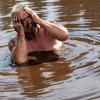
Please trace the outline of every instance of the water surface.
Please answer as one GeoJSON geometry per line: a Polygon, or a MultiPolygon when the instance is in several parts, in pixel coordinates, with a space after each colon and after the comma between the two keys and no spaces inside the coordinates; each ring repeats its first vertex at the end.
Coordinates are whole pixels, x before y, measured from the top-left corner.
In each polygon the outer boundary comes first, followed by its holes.
{"type": "Polygon", "coordinates": [[[4,0],[0,0],[0,100],[10,98],[8,99],[29,100],[100,100],[100,46],[100,15],[99,11],[100,5],[100,1],[98,0],[4,0]],[[15,3],[23,3],[25,4],[37,12],[41,18],[46,19],[57,21],[58,23],[62,24],[68,29],[69,33],[69,40],[65,41],[63,46],[60,52],[62,54],[61,55],[60,59],[56,61],[46,62],[37,65],[20,67],[12,67],[11,60],[11,55],[7,46],[7,44],[9,40],[15,33],[14,28],[13,30],[10,14],[12,7],[15,3]]]}

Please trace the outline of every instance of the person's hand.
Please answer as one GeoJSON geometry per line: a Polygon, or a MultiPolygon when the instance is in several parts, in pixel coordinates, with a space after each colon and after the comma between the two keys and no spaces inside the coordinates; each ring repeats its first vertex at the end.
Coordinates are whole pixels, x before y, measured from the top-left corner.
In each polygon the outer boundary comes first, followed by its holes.
{"type": "Polygon", "coordinates": [[[32,18],[35,23],[40,24],[42,20],[37,14],[37,13],[33,11],[29,8],[28,7],[24,7],[24,9],[32,18]]]}
{"type": "Polygon", "coordinates": [[[18,14],[14,14],[13,17],[13,26],[18,35],[18,37],[24,37],[25,36],[24,31],[24,29],[22,25],[18,16],[18,14]]]}

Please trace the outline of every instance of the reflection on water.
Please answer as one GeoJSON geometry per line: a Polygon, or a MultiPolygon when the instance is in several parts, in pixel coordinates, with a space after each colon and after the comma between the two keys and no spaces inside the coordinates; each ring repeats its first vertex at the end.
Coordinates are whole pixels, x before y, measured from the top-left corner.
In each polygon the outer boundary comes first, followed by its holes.
{"type": "MultiPolygon", "coordinates": [[[[49,92],[51,95],[53,91],[51,90],[54,89],[58,85],[64,82],[63,81],[63,80],[68,79],[71,77],[68,75],[67,74],[71,72],[72,72],[70,68],[69,68],[67,63],[60,60],[60,61],[55,63],[54,61],[51,65],[51,63],[44,63],[37,66],[37,64],[35,67],[35,64],[33,68],[33,66],[31,67],[32,66],[24,67],[18,67],[17,66],[16,71],[19,75],[18,83],[21,85],[23,90],[22,95],[25,95],[29,97],[36,97],[38,96],[47,94],[48,96],[49,92]]],[[[55,90],[54,92],[56,92],[55,90]]]]}
{"type": "Polygon", "coordinates": [[[99,29],[100,24],[100,20],[99,15],[100,17],[99,9],[100,1],[98,0],[93,1],[89,0],[55,0],[7,0],[0,0],[0,100],[9,98],[16,99],[24,99],[33,100],[33,98],[39,100],[94,100],[99,100],[100,98],[100,45],[100,27],[99,29]],[[38,13],[43,19],[47,19],[57,21],[62,24],[66,26],[67,29],[68,27],[69,33],[69,38],[66,42],[65,40],[63,47],[60,52],[61,56],[58,60],[54,61],[44,62],[40,64],[31,66],[16,67],[12,67],[10,53],[8,49],[7,44],[9,40],[14,34],[15,33],[12,27],[12,25],[10,17],[10,13],[12,6],[16,3],[20,3],[20,2],[25,4],[27,5],[34,10],[38,12],[38,13]]]}

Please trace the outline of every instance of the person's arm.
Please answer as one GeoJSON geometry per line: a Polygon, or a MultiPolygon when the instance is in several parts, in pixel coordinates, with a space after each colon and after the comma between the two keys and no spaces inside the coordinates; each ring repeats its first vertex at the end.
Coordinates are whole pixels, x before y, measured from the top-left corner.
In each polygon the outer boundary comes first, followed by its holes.
{"type": "Polygon", "coordinates": [[[39,22],[39,26],[40,25],[51,35],[55,38],[56,38],[61,41],[65,41],[68,37],[68,33],[67,29],[63,26],[49,21],[42,20],[39,22]]]}
{"type": "Polygon", "coordinates": [[[68,33],[67,29],[63,26],[62,25],[58,25],[54,23],[47,21],[46,21],[42,19],[34,12],[32,12],[32,10],[26,7],[24,8],[27,12],[28,13],[32,16],[32,17],[34,21],[35,22],[41,26],[47,31],[49,31],[47,32],[53,36],[53,37],[58,39],[59,40],[63,41],[67,39],[68,37],[68,33]]]}
{"type": "Polygon", "coordinates": [[[18,35],[17,40],[17,42],[15,47],[13,48],[12,52],[12,56],[15,62],[18,63],[24,63],[28,60],[27,55],[27,46],[25,38],[24,29],[19,20],[17,17],[17,15],[14,15],[13,24],[14,27],[16,32],[17,32],[17,37],[18,35]]]}
{"type": "Polygon", "coordinates": [[[25,63],[27,60],[27,49],[26,40],[25,42],[24,38],[18,38],[17,41],[17,45],[13,48],[12,52],[12,56],[15,62],[18,63],[25,63]]]}

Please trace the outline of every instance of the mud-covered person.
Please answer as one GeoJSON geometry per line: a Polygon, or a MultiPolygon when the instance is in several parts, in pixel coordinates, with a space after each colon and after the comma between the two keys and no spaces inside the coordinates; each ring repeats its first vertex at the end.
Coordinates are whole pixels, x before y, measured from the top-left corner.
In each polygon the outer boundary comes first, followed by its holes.
{"type": "MultiPolygon", "coordinates": [[[[13,7],[11,15],[13,23],[13,26],[16,32],[16,36],[9,41],[8,45],[12,55],[13,60],[18,64],[27,62],[29,59],[29,58],[28,54],[32,52],[41,51],[56,51],[60,49],[63,43],[68,37],[68,33],[67,29],[63,26],[46,20],[44,20],[38,16],[38,14],[26,6],[21,4],[18,4],[13,7]]],[[[34,56],[33,57],[34,59],[34,56]]]]}

